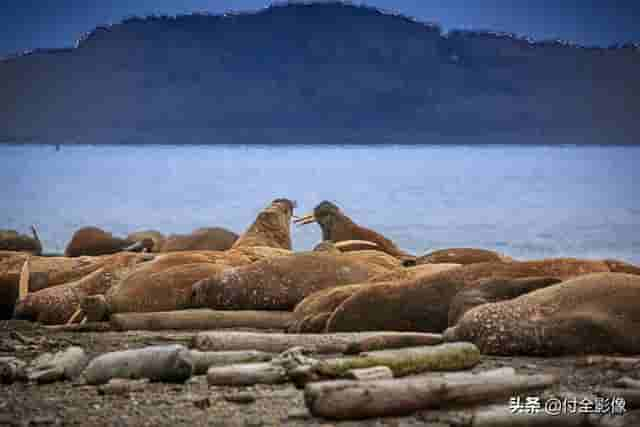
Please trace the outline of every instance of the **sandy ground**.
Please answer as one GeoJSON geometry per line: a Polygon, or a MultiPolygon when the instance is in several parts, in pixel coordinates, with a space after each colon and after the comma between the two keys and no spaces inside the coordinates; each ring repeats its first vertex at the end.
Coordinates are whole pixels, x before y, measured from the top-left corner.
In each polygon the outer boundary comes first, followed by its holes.
{"type": "MultiPolygon", "coordinates": [[[[205,376],[195,376],[183,384],[149,383],[141,390],[125,395],[101,395],[97,387],[69,381],[43,385],[20,383],[0,386],[0,426],[63,426],[252,426],[301,425],[320,426],[336,425],[399,426],[421,425],[442,427],[456,424],[454,420],[448,421],[446,414],[433,423],[434,411],[422,411],[406,417],[394,417],[353,422],[335,422],[312,417],[306,409],[302,391],[289,384],[274,386],[236,387],[208,387],[205,376]]],[[[109,351],[180,342],[188,345],[190,338],[196,332],[114,332],[90,333],[52,332],[32,323],[19,321],[2,321],[0,325],[0,356],[15,356],[28,362],[44,351],[60,351],[71,345],[81,346],[92,356],[109,351]],[[20,344],[12,330],[29,339],[27,344],[20,344]]],[[[570,391],[579,393],[592,392],[596,386],[612,386],[614,381],[623,376],[634,376],[640,373],[624,372],[599,366],[584,367],[579,365],[576,358],[509,358],[483,357],[482,361],[473,371],[478,371],[507,366],[513,367],[520,373],[552,373],[561,377],[561,383],[550,392],[570,391]]]]}

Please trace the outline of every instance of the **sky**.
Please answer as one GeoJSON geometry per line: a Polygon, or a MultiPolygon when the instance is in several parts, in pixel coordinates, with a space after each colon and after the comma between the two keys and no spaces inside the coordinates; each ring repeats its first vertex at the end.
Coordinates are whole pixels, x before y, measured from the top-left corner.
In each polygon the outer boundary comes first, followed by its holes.
{"type": "MultiPolygon", "coordinates": [[[[488,30],[510,32],[539,39],[562,39],[584,45],[608,46],[615,43],[640,42],[640,0],[439,0],[366,0],[355,2],[399,12],[422,21],[437,22],[446,30],[459,29],[488,30]]],[[[208,11],[214,13],[222,13],[229,10],[259,9],[268,5],[271,1],[257,0],[109,0],[0,0],[0,56],[35,48],[63,47],[72,46],[82,33],[89,31],[99,25],[118,22],[129,15],[167,14],[171,15],[196,11],[208,11]]]]}

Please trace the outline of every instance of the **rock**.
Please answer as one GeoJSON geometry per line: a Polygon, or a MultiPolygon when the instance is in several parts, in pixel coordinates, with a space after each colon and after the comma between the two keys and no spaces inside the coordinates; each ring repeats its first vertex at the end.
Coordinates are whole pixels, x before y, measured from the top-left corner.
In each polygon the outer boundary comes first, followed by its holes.
{"type": "Polygon", "coordinates": [[[23,361],[14,357],[0,357],[0,383],[5,384],[10,384],[17,381],[27,381],[27,376],[26,370],[27,364],[23,361]]]}
{"type": "Polygon", "coordinates": [[[106,395],[122,395],[131,393],[131,392],[143,390],[147,385],[150,381],[147,379],[134,380],[130,380],[119,378],[110,379],[109,382],[100,386],[98,389],[99,394],[106,395]]]}
{"type": "Polygon", "coordinates": [[[77,377],[82,371],[87,364],[88,358],[83,349],[79,347],[71,346],[64,351],[53,354],[46,353],[37,358],[26,372],[29,380],[41,383],[46,383],[64,380],[71,380],[77,377]]]}
{"type": "Polygon", "coordinates": [[[224,399],[230,402],[237,403],[245,404],[252,403],[257,399],[254,394],[250,392],[237,392],[235,393],[229,393],[224,395],[224,399]]]}

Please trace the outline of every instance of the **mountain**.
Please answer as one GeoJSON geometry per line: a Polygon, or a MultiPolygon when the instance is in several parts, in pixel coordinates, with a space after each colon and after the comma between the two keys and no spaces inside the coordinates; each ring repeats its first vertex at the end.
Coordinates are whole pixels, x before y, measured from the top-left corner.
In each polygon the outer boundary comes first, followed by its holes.
{"type": "Polygon", "coordinates": [[[454,31],[444,34],[440,27],[366,7],[336,2],[277,4],[258,11],[220,15],[197,14],[171,17],[129,18],[116,25],[99,27],[82,37],[74,48],[38,50],[0,60],[0,142],[159,143],[572,143],[640,143],[640,47],[630,44],[612,48],[587,48],[556,41],[537,42],[505,33],[454,31]]]}

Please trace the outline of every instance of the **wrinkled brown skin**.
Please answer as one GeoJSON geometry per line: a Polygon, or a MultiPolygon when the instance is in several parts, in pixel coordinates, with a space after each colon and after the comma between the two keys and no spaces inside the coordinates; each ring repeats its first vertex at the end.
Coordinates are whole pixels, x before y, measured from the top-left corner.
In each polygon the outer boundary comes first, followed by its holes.
{"type": "Polygon", "coordinates": [[[381,283],[395,283],[414,278],[431,276],[458,266],[457,264],[438,264],[436,265],[424,265],[391,271],[374,277],[366,283],[350,285],[319,291],[310,295],[301,301],[295,308],[293,322],[288,328],[289,332],[304,333],[321,333],[326,331],[326,323],[333,311],[339,307],[345,300],[366,287],[381,283]]]}
{"type": "MultiPolygon", "coordinates": [[[[131,241],[115,237],[110,233],[95,227],[84,227],[75,232],[65,250],[65,256],[69,257],[88,256],[95,256],[113,254],[121,251],[135,243],[135,241],[131,241]]],[[[147,245],[151,247],[150,241],[147,245]]]]}
{"type": "Polygon", "coordinates": [[[520,355],[535,356],[552,356],[586,354],[605,354],[609,353],[638,354],[640,350],[640,276],[621,273],[597,273],[583,276],[523,295],[515,299],[479,306],[467,312],[456,325],[445,332],[445,339],[449,341],[461,340],[474,342],[483,353],[506,356],[520,355]]]}
{"type": "Polygon", "coordinates": [[[229,267],[245,265],[251,262],[249,258],[237,252],[205,251],[185,251],[156,255],[154,260],[139,266],[126,275],[121,281],[110,289],[106,296],[109,313],[132,312],[167,311],[185,308],[190,296],[192,285],[200,280],[229,267]]]}
{"type": "Polygon", "coordinates": [[[351,240],[360,240],[372,242],[378,245],[378,249],[402,260],[413,260],[415,257],[401,250],[389,239],[380,234],[375,231],[357,224],[346,215],[336,206],[329,202],[323,202],[314,208],[314,215],[321,228],[324,241],[328,241],[337,242],[351,240]],[[328,209],[322,207],[327,205],[328,209]]]}
{"type": "Polygon", "coordinates": [[[581,275],[596,272],[608,272],[609,268],[605,262],[570,259],[549,259],[545,260],[520,262],[496,262],[472,264],[453,269],[424,278],[413,279],[398,283],[386,283],[367,287],[344,301],[333,313],[327,324],[327,332],[383,330],[428,332],[437,333],[442,332],[448,325],[448,316],[450,305],[455,295],[463,289],[476,286],[484,279],[514,279],[528,277],[551,277],[564,280],[581,275]]]}
{"type": "Polygon", "coordinates": [[[237,240],[239,236],[231,231],[220,227],[215,227],[211,228],[203,228],[195,230],[190,234],[184,235],[170,235],[166,240],[162,246],[160,252],[192,251],[195,250],[207,250],[224,251],[230,249],[237,240]]]}
{"type": "Polygon", "coordinates": [[[417,258],[415,263],[418,265],[424,264],[451,263],[465,265],[484,262],[504,262],[513,261],[513,259],[509,257],[490,250],[471,248],[450,248],[446,249],[438,250],[417,258]]]}
{"type": "Polygon", "coordinates": [[[158,231],[154,230],[146,230],[128,234],[126,240],[131,242],[135,242],[142,241],[146,239],[150,239],[153,244],[148,247],[149,251],[153,253],[159,253],[166,240],[166,238],[163,234],[158,231]]]}
{"type": "Polygon", "coordinates": [[[335,255],[319,252],[309,252],[259,261],[247,266],[229,269],[199,282],[193,286],[192,307],[203,307],[215,309],[291,310],[305,297],[318,290],[366,281],[370,278],[389,270],[377,264],[364,262],[339,255],[335,255]]]}
{"type": "Polygon", "coordinates": [[[41,255],[42,251],[42,246],[40,241],[34,236],[29,236],[21,234],[14,230],[0,230],[0,251],[16,251],[29,253],[33,255],[41,255]]]}
{"type": "Polygon", "coordinates": [[[59,324],[66,323],[73,314],[79,307],[80,302],[83,297],[91,295],[103,294],[109,290],[113,284],[118,282],[129,271],[139,264],[144,262],[147,258],[144,254],[123,253],[112,256],[102,267],[77,280],[28,294],[24,299],[16,304],[14,318],[40,322],[46,324],[59,324]]]}
{"type": "MultiPolygon", "coordinates": [[[[78,257],[74,258],[62,257],[51,257],[29,256],[30,271],[29,282],[29,292],[35,292],[45,287],[52,287],[77,280],[97,270],[111,261],[116,255],[106,255],[95,257],[78,257]]],[[[0,251],[0,317],[7,319],[13,315],[15,302],[18,295],[19,278],[21,270],[28,255],[24,253],[16,252],[0,251]]]]}
{"type": "Polygon", "coordinates": [[[549,286],[561,283],[560,279],[549,277],[528,277],[517,279],[489,279],[481,281],[475,286],[468,289],[461,290],[453,299],[451,303],[448,318],[448,326],[455,325],[460,318],[469,310],[479,305],[512,299],[524,294],[549,286]]]}
{"type": "Polygon", "coordinates": [[[293,201],[286,199],[276,199],[266,208],[261,211],[254,222],[238,239],[233,245],[231,249],[237,249],[258,246],[263,246],[291,250],[292,246],[290,234],[290,225],[291,219],[295,205],[293,201]]]}
{"type": "Polygon", "coordinates": [[[438,264],[426,264],[394,270],[375,277],[370,280],[369,283],[374,283],[392,281],[400,281],[422,277],[432,276],[439,273],[460,267],[460,264],[442,263],[438,264]]]}
{"type": "Polygon", "coordinates": [[[640,275],[640,267],[621,261],[608,259],[604,261],[608,266],[611,272],[633,274],[640,275]]]}

